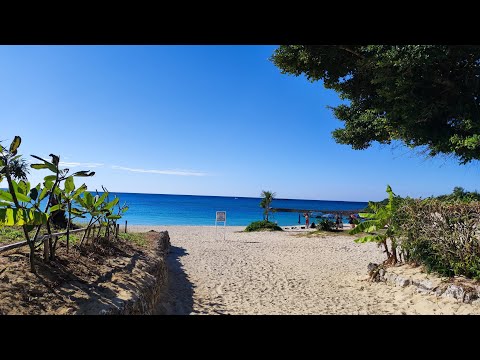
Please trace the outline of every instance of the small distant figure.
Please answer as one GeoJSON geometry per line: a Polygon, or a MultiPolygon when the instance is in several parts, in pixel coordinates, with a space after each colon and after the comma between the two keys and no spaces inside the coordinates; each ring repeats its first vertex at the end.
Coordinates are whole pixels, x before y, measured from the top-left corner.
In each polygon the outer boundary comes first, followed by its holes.
{"type": "Polygon", "coordinates": [[[341,224],[342,224],[342,227],[343,229],[343,225],[342,222],[341,222],[341,218],[337,213],[336,218],[336,229],[339,230],[341,226],[341,224]]]}
{"type": "Polygon", "coordinates": [[[301,222],[300,212],[298,215],[298,224],[302,223],[301,222]]]}
{"type": "Polygon", "coordinates": [[[305,221],[306,227],[308,230],[309,226],[309,217],[308,213],[305,213],[304,215],[305,217],[305,221]]]}
{"type": "Polygon", "coordinates": [[[354,214],[350,214],[349,223],[350,224],[352,229],[356,227],[355,226],[356,218],[354,214]]]}

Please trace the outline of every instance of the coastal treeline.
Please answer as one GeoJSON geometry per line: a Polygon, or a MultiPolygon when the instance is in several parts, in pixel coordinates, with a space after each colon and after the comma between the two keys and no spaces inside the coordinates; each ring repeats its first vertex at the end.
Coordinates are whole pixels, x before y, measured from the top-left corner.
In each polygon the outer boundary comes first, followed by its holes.
{"type": "Polygon", "coordinates": [[[29,170],[28,163],[18,152],[21,142],[20,136],[15,136],[9,147],[5,147],[0,144],[0,181],[7,180],[8,190],[0,190],[0,228],[5,226],[14,227],[20,227],[30,250],[29,256],[31,272],[35,272],[35,250],[43,245],[43,258],[45,262],[54,260],[60,236],[55,236],[56,229],[66,229],[66,248],[69,252],[71,231],[77,227],[72,221],[80,219],[87,221],[79,246],[84,246],[89,239],[93,244],[100,239],[110,239],[118,234],[117,222],[128,209],[127,204],[120,205],[120,199],[115,196],[111,200],[108,190],[102,186],[102,194],[95,190],[95,195],[88,191],[85,183],[79,186],[75,185],[76,179],[94,176],[95,172],[89,171],[79,171],[71,173],[68,168],[60,169],[60,155],[50,154],[51,159],[47,160],[35,155],[31,155],[36,162],[30,165],[31,170],[47,170],[51,173],[43,178],[43,182],[33,186],[28,180],[29,170]]]}

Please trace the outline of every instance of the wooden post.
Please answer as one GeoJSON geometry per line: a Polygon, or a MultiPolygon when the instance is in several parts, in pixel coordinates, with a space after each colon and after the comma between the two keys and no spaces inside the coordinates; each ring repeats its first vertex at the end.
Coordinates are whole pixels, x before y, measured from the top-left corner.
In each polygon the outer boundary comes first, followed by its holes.
{"type": "Polygon", "coordinates": [[[116,232],[115,237],[118,238],[119,232],[119,226],[121,225],[117,224],[116,225],[116,232]]]}
{"type": "Polygon", "coordinates": [[[127,219],[125,222],[125,233],[127,233],[127,219]]]}

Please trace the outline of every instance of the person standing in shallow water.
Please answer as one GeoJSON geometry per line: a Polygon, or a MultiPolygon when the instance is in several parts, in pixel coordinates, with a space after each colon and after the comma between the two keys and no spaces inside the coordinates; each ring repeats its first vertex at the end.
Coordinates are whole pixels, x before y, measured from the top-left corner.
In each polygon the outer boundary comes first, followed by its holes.
{"type": "Polygon", "coordinates": [[[308,213],[305,213],[304,215],[305,217],[305,221],[306,227],[308,230],[309,226],[309,217],[308,213]]]}

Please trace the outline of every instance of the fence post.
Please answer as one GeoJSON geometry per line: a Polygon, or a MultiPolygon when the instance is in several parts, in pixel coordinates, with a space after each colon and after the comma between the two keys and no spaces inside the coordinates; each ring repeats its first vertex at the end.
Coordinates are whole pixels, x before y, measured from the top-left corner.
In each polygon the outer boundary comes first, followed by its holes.
{"type": "Polygon", "coordinates": [[[127,233],[127,219],[125,222],[125,233],[127,233]]]}
{"type": "Polygon", "coordinates": [[[116,225],[116,232],[115,237],[118,238],[119,232],[119,226],[121,225],[117,224],[116,225]]]}

